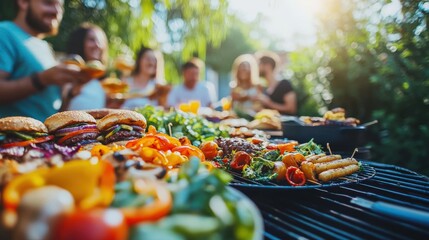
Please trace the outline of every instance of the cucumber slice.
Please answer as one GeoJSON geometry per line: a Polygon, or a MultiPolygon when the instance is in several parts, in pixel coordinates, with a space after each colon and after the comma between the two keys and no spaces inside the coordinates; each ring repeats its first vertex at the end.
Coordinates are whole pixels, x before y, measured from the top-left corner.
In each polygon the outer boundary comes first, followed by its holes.
{"type": "Polygon", "coordinates": [[[105,136],[105,140],[106,139],[115,134],[121,129],[121,126],[120,125],[118,126],[105,136]]]}
{"type": "Polygon", "coordinates": [[[35,139],[30,135],[14,131],[11,131],[11,133],[24,140],[30,140],[35,139]]]}
{"type": "Polygon", "coordinates": [[[119,126],[121,127],[121,128],[125,130],[131,131],[134,129],[132,127],[128,125],[123,124],[119,126]]]}
{"type": "Polygon", "coordinates": [[[35,137],[49,136],[47,135],[49,134],[40,132],[36,132],[31,134],[32,135],[35,137]]]}

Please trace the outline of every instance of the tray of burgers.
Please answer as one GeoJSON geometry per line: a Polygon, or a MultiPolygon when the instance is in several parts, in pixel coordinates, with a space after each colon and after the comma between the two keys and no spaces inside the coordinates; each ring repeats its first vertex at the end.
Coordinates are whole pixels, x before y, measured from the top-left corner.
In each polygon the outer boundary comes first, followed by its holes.
{"type": "Polygon", "coordinates": [[[217,168],[212,161],[206,161],[206,151],[200,147],[194,146],[187,136],[176,137],[159,131],[153,126],[147,124],[146,118],[142,114],[132,111],[106,109],[101,111],[68,111],[55,114],[42,123],[34,119],[23,117],[11,117],[0,119],[0,156],[1,220],[0,234],[7,239],[205,239],[262,239],[263,225],[261,216],[255,205],[244,195],[228,186],[233,179],[231,175],[217,168]]]}

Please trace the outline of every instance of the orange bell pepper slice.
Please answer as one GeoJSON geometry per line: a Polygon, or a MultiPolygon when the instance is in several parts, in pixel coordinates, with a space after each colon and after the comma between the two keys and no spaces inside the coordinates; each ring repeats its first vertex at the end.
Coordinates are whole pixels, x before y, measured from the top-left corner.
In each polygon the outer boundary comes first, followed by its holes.
{"type": "Polygon", "coordinates": [[[178,152],[183,155],[187,156],[189,158],[193,156],[194,156],[200,159],[200,161],[205,161],[205,156],[203,152],[197,147],[190,145],[186,145],[184,146],[180,146],[172,149],[171,151],[174,152],[178,152]]]}
{"type": "Polygon", "coordinates": [[[142,147],[139,152],[140,157],[145,161],[154,163],[160,165],[164,165],[164,166],[168,164],[168,161],[164,153],[155,149],[148,147],[142,147]]]}
{"type": "Polygon", "coordinates": [[[188,158],[185,156],[184,156],[177,152],[166,153],[166,157],[168,161],[167,167],[168,166],[169,166],[173,167],[177,165],[181,164],[188,161],[188,158]]]}
{"type": "Polygon", "coordinates": [[[292,142],[285,143],[281,144],[278,144],[276,145],[282,155],[283,154],[286,152],[293,152],[295,151],[295,147],[298,143],[294,141],[292,142]]]}
{"type": "Polygon", "coordinates": [[[89,160],[75,160],[67,162],[63,165],[49,169],[40,169],[27,174],[21,175],[12,180],[6,187],[3,192],[3,202],[6,209],[15,210],[19,203],[22,195],[28,190],[48,185],[54,185],[63,188],[72,194],[78,207],[86,209],[98,206],[108,206],[113,199],[114,194],[115,176],[113,166],[106,162],[102,162],[96,159],[89,160]]]}
{"type": "Polygon", "coordinates": [[[139,179],[134,181],[134,189],[137,193],[153,195],[154,197],[153,202],[141,207],[134,207],[122,208],[120,209],[123,214],[128,225],[133,225],[142,222],[152,222],[160,219],[165,216],[171,211],[172,205],[172,197],[170,191],[163,185],[150,181],[146,181],[142,179],[139,179]]]}

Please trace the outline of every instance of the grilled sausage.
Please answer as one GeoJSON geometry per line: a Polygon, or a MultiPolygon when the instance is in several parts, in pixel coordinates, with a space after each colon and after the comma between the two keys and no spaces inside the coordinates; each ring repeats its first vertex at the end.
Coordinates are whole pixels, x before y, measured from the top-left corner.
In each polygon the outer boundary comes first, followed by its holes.
{"type": "Polygon", "coordinates": [[[309,180],[317,181],[315,174],[315,165],[312,163],[307,161],[303,161],[301,165],[301,169],[304,173],[305,177],[309,180]]]}
{"type": "Polygon", "coordinates": [[[326,156],[326,154],[324,153],[315,155],[308,156],[306,157],[306,161],[312,162],[322,157],[326,156]]]}
{"type": "Polygon", "coordinates": [[[344,167],[335,169],[331,169],[323,172],[318,175],[319,180],[323,181],[321,182],[326,182],[345,176],[349,175],[359,170],[359,166],[354,164],[344,167]]]}
{"type": "Polygon", "coordinates": [[[334,169],[343,167],[358,163],[356,159],[352,158],[348,158],[344,159],[336,160],[330,162],[316,163],[315,166],[315,172],[318,174],[322,172],[330,169],[334,169]]]}
{"type": "Polygon", "coordinates": [[[327,155],[329,156],[324,156],[317,159],[311,162],[315,163],[319,163],[328,162],[340,159],[342,158],[341,155],[327,155]]]}

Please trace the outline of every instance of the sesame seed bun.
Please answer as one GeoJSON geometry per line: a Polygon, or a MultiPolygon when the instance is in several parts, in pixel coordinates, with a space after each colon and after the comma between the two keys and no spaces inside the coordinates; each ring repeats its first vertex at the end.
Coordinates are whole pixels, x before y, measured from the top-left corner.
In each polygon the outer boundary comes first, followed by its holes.
{"type": "Polygon", "coordinates": [[[109,114],[104,117],[97,122],[97,128],[101,131],[107,130],[109,128],[117,124],[123,124],[134,125],[142,127],[144,130],[146,127],[146,120],[144,116],[134,111],[126,110],[118,110],[111,113],[109,114]]]}
{"type": "Polygon", "coordinates": [[[60,112],[53,115],[47,118],[44,122],[50,133],[55,131],[66,126],[79,123],[88,123],[93,124],[97,123],[93,116],[83,111],[63,111],[65,112],[60,112]]]}
{"type": "Polygon", "coordinates": [[[45,125],[41,122],[35,119],[28,117],[19,117],[15,116],[17,117],[11,117],[1,118],[0,121],[0,131],[19,131],[38,132],[47,133],[48,131],[45,125]]]}
{"type": "Polygon", "coordinates": [[[98,109],[86,110],[86,113],[90,114],[92,116],[97,120],[102,118],[109,114],[119,110],[114,109],[104,108],[102,109],[98,109]]]}

